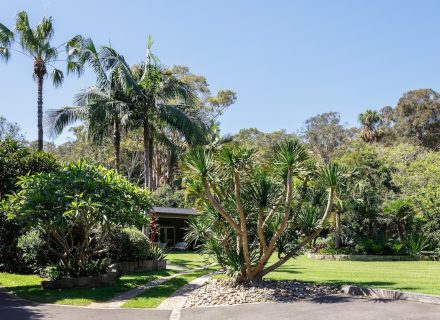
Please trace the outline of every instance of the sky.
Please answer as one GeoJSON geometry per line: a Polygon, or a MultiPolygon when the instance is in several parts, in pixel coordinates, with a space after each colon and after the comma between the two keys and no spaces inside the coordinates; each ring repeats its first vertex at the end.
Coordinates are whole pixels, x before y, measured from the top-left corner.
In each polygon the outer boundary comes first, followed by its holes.
{"type": "MultiPolygon", "coordinates": [[[[53,16],[55,24],[55,35],[53,43],[58,45],[77,34],[92,38],[96,44],[110,44],[132,64],[142,61],[145,54],[147,37],[151,34],[154,39],[154,51],[164,65],[187,65],[193,73],[205,75],[213,93],[220,89],[230,89],[238,92],[237,102],[220,118],[222,134],[235,133],[242,128],[255,127],[266,132],[284,129],[290,132],[297,132],[308,117],[330,111],[337,111],[346,125],[357,125],[357,115],[368,108],[377,109],[387,105],[394,106],[401,95],[408,90],[420,88],[440,89],[440,43],[438,36],[440,29],[440,1],[416,0],[412,1],[400,0],[333,0],[274,0],[270,1],[248,0],[164,0],[160,1],[140,0],[112,1],[92,0],[2,0],[0,22],[9,27],[13,26],[16,14],[22,10],[27,11],[33,26],[44,16],[53,16]]],[[[0,62],[0,115],[20,125],[29,140],[36,139],[36,103],[37,87],[32,78],[32,61],[13,52],[8,64],[0,62]]],[[[47,80],[44,90],[44,106],[45,110],[71,105],[75,94],[94,83],[94,74],[89,70],[80,78],[67,75],[62,88],[54,88],[47,80]]],[[[55,143],[61,143],[70,137],[68,133],[56,139],[55,143]]]]}

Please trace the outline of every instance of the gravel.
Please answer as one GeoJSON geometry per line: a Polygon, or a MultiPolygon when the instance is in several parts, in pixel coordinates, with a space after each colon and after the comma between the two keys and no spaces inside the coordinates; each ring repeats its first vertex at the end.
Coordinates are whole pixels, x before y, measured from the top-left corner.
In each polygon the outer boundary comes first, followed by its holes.
{"type": "Polygon", "coordinates": [[[248,303],[271,302],[291,302],[300,299],[312,299],[321,297],[327,295],[337,294],[341,293],[340,287],[329,285],[319,285],[315,284],[291,281],[262,281],[246,285],[238,284],[230,280],[222,279],[214,279],[209,281],[203,286],[193,292],[186,301],[184,308],[204,306],[228,305],[248,303]]]}

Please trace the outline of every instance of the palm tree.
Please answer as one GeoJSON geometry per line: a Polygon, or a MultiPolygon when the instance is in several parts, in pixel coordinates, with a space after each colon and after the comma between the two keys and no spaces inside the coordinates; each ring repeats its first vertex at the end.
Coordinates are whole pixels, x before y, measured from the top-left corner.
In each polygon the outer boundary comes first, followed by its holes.
{"type": "Polygon", "coordinates": [[[362,124],[361,137],[365,142],[369,143],[377,141],[378,137],[377,124],[378,123],[380,119],[379,115],[376,111],[372,110],[368,110],[365,112],[360,114],[359,116],[359,120],[362,124]]]}
{"type": "Polygon", "coordinates": [[[151,51],[153,41],[149,36],[145,63],[139,66],[135,66],[132,70],[133,77],[137,81],[140,92],[136,91],[132,91],[134,94],[130,106],[133,118],[142,128],[143,132],[144,162],[143,160],[144,172],[144,188],[151,188],[152,184],[152,176],[150,171],[154,145],[154,138],[159,136],[164,137],[163,133],[168,129],[179,132],[186,140],[190,144],[204,143],[206,137],[204,128],[201,119],[197,117],[197,112],[191,113],[191,109],[190,105],[194,102],[195,96],[189,86],[173,76],[169,70],[159,65],[157,57],[151,51]]]}
{"type": "Polygon", "coordinates": [[[88,63],[94,70],[97,77],[96,85],[80,92],[76,97],[75,102],[75,106],[68,106],[55,110],[48,110],[47,125],[50,129],[52,135],[59,135],[68,126],[79,120],[86,121],[89,137],[90,139],[96,142],[101,142],[105,137],[112,136],[114,151],[114,164],[117,172],[120,168],[120,152],[121,134],[122,128],[128,126],[128,113],[127,102],[123,100],[128,98],[123,86],[126,82],[121,80],[126,78],[123,73],[121,64],[125,64],[124,58],[118,54],[112,48],[103,47],[99,51],[90,39],[79,39],[69,54],[69,63],[76,69],[81,71],[85,63],[88,63]],[[107,52],[111,52],[111,58],[107,52]]]}
{"type": "MultiPolygon", "coordinates": [[[[38,110],[37,114],[38,124],[38,150],[43,150],[43,84],[45,76],[48,74],[48,68],[52,69],[50,75],[54,86],[58,87],[62,84],[64,77],[63,72],[55,67],[54,63],[58,61],[58,56],[62,47],[65,46],[69,47],[69,43],[74,42],[77,36],[57,47],[52,46],[50,42],[54,34],[53,21],[51,17],[43,19],[34,29],[30,27],[28,16],[26,11],[18,13],[13,32],[4,25],[0,23],[0,57],[7,61],[10,57],[11,51],[20,53],[33,60],[33,77],[37,80],[38,88],[38,95],[37,102],[38,110]],[[13,44],[17,46],[17,49],[12,48],[13,44]]],[[[73,70],[68,67],[68,72],[73,70]]]]}

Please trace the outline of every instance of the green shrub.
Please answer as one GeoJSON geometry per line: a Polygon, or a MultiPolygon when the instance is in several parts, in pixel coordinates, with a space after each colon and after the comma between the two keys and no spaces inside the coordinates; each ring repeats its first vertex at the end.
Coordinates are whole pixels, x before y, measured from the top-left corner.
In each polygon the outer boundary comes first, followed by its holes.
{"type": "Polygon", "coordinates": [[[430,246],[431,245],[429,239],[421,233],[416,233],[414,232],[410,234],[407,237],[405,242],[407,250],[410,255],[419,256],[422,254],[422,251],[427,250],[430,246]]]}
{"type": "Polygon", "coordinates": [[[22,266],[22,272],[40,273],[43,268],[50,262],[50,255],[48,251],[47,244],[40,230],[36,229],[32,229],[27,232],[18,238],[17,247],[20,251],[22,266]]]}
{"type": "Polygon", "coordinates": [[[73,277],[92,275],[98,269],[102,270],[106,257],[104,245],[114,226],[121,226],[140,225],[148,222],[142,212],[151,209],[149,193],[132,184],[113,170],[109,170],[101,166],[91,166],[84,161],[64,166],[61,170],[50,173],[41,173],[31,176],[27,176],[20,181],[21,190],[9,198],[3,205],[3,209],[11,219],[16,219],[25,223],[30,227],[37,227],[44,231],[53,254],[57,256],[58,269],[63,269],[63,273],[73,277]]]}
{"type": "Polygon", "coordinates": [[[165,254],[164,250],[157,245],[153,243],[151,243],[149,251],[147,256],[147,260],[162,260],[166,258],[166,254],[165,254]]]}
{"type": "Polygon", "coordinates": [[[140,231],[137,228],[131,227],[127,228],[122,229],[118,228],[113,231],[107,244],[109,257],[112,262],[127,262],[134,261],[147,260],[149,255],[150,247],[150,242],[147,236],[146,236],[140,231]]]}

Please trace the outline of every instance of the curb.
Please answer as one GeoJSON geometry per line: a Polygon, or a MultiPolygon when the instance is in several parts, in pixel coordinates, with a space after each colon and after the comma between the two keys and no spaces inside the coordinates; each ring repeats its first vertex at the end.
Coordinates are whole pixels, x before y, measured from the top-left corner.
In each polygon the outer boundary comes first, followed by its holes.
{"type": "Polygon", "coordinates": [[[355,296],[359,296],[373,298],[393,300],[398,300],[413,301],[434,304],[440,304],[440,296],[436,296],[424,294],[413,293],[401,291],[384,289],[380,289],[364,287],[348,285],[342,287],[342,292],[355,296]]]}

